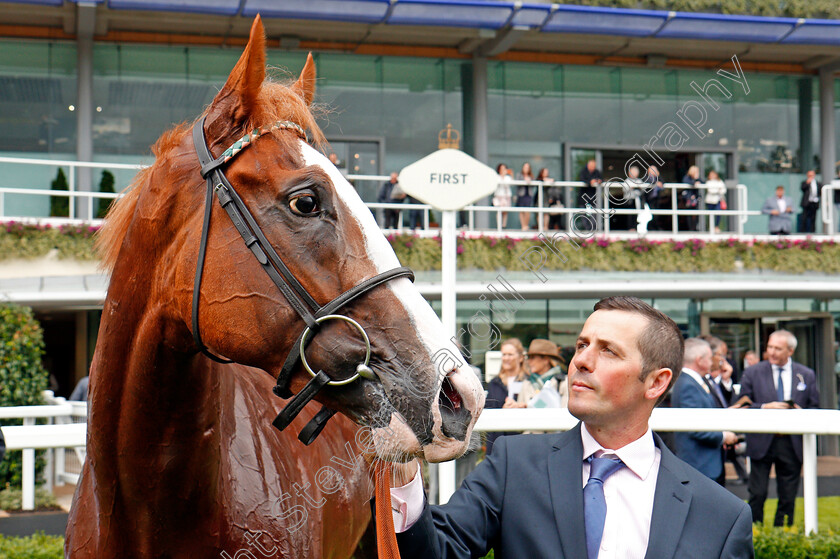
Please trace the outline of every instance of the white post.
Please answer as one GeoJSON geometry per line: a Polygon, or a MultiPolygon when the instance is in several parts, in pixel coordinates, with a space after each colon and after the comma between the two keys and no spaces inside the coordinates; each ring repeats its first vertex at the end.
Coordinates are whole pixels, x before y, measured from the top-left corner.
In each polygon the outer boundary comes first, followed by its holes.
{"type": "Polygon", "coordinates": [[[812,533],[816,533],[818,529],[818,504],[817,481],[817,449],[816,434],[812,433],[805,433],[803,436],[803,469],[804,525],[806,535],[812,533]]]}
{"type": "MultiPolygon", "coordinates": [[[[446,339],[456,335],[456,296],[455,289],[456,281],[457,253],[456,210],[442,210],[441,229],[441,246],[442,250],[441,261],[441,279],[442,283],[441,306],[442,321],[446,339]]],[[[439,495],[438,504],[445,504],[456,489],[456,467],[455,460],[439,463],[438,475],[439,495]]]]}
{"type": "MultiPolygon", "coordinates": [[[[35,506],[35,449],[28,448],[22,450],[22,510],[34,510],[35,506]]],[[[35,418],[24,418],[23,422],[24,426],[30,426],[35,425],[35,418]]]]}

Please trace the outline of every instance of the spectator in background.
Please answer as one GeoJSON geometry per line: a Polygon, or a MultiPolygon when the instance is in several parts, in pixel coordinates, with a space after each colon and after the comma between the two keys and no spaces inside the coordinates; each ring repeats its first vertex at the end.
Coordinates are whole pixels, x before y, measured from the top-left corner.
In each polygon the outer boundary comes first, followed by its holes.
{"type": "MultiPolygon", "coordinates": [[[[543,390],[550,389],[556,392],[559,396],[560,407],[566,407],[568,400],[568,389],[564,371],[561,367],[564,361],[558,350],[558,346],[549,340],[545,339],[535,339],[530,342],[527,354],[527,363],[532,374],[537,374],[544,384],[543,390]]],[[[522,393],[527,397],[526,390],[522,393]]]]}
{"type": "MultiPolygon", "coordinates": [[[[696,338],[688,338],[685,344],[682,374],[676,379],[671,398],[671,406],[675,408],[710,408],[721,407],[710,389],[705,377],[710,373],[712,365],[712,350],[707,341],[696,338]]],[[[723,449],[724,445],[733,445],[737,443],[737,435],[728,431],[721,432],[679,432],[675,434],[676,455],[710,478],[721,484],[724,478],[723,449]]]]}
{"type": "MultiPolygon", "coordinates": [[[[564,228],[564,215],[556,211],[565,207],[564,202],[563,189],[557,186],[553,186],[554,179],[549,176],[549,172],[547,168],[543,167],[537,176],[537,180],[543,183],[542,189],[543,195],[542,201],[544,207],[550,210],[553,208],[555,212],[549,211],[542,215],[544,230],[558,230],[564,228]]],[[[538,194],[535,199],[535,206],[539,201],[538,194]]]]}
{"type": "MultiPolygon", "coordinates": [[[[647,184],[645,197],[650,209],[653,210],[661,209],[662,205],[662,195],[665,189],[658,168],[654,165],[650,165],[643,180],[647,184]]],[[[664,229],[662,226],[663,217],[654,215],[648,228],[650,230],[659,230],[664,229]]]]}
{"type": "MultiPolygon", "coordinates": [[[[492,200],[494,206],[500,208],[509,208],[512,203],[512,193],[510,184],[511,178],[508,167],[503,163],[499,163],[496,169],[499,176],[499,181],[492,200]]],[[[501,211],[501,228],[504,229],[507,223],[507,211],[501,211]]]]}
{"type": "MultiPolygon", "coordinates": [[[[529,208],[533,207],[534,198],[531,193],[531,184],[517,185],[516,207],[529,208]]],[[[522,166],[521,170],[517,178],[520,181],[525,181],[529,183],[534,180],[532,169],[529,162],[525,162],[522,166]]],[[[519,212],[519,218],[522,231],[530,230],[531,212],[519,212]]]]}
{"type": "Polygon", "coordinates": [[[85,376],[78,382],[71,394],[69,398],[70,401],[87,401],[88,397],[88,392],[89,376],[85,376]]]}
{"type": "MultiPolygon", "coordinates": [[[[510,338],[501,343],[502,362],[498,375],[491,380],[487,387],[487,395],[484,408],[489,409],[524,407],[517,404],[516,399],[521,391],[527,375],[525,365],[524,348],[520,340],[516,338],[510,338]]],[[[488,432],[486,436],[486,454],[490,455],[495,441],[498,437],[517,433],[509,432],[488,432]]]]}
{"type": "MultiPolygon", "coordinates": [[[[413,229],[423,229],[424,226],[423,221],[423,214],[425,210],[418,208],[413,208],[408,211],[408,222],[407,227],[413,229]]],[[[422,204],[421,202],[410,196],[406,195],[404,199],[406,203],[416,205],[422,204]]]]}
{"type": "MultiPolygon", "coordinates": [[[[383,184],[377,196],[377,202],[393,204],[401,203],[406,198],[406,194],[401,189],[398,182],[398,173],[392,172],[390,175],[390,179],[383,184]]],[[[385,208],[383,212],[384,216],[383,229],[394,229],[398,228],[400,209],[385,208]]]]}
{"type": "MultiPolygon", "coordinates": [[[[726,210],[725,201],[727,188],[724,182],[720,178],[718,173],[714,170],[710,170],[707,176],[705,198],[706,210],[726,210]]],[[[714,219],[715,229],[715,234],[720,232],[719,226],[721,219],[721,215],[715,215],[714,219]]]]}
{"type": "Polygon", "coordinates": [[[759,358],[757,353],[752,350],[748,350],[744,355],[744,369],[750,367],[759,363],[759,358]]]}
{"type": "MultiPolygon", "coordinates": [[[[749,397],[753,408],[772,409],[819,408],[819,394],[814,371],[792,360],[792,356],[797,346],[797,338],[787,330],[777,330],[770,335],[767,344],[768,359],[746,369],[741,380],[740,395],[749,397]]],[[[778,505],[773,526],[782,526],[785,522],[790,527],[794,522],[794,505],[799,486],[802,464],[802,435],[748,433],[746,437],[747,453],[751,460],[751,469],[748,482],[749,502],[754,522],[762,522],[771,466],[775,468],[778,498],[778,505]]]]}
{"type": "Polygon", "coordinates": [[[783,185],[777,186],[775,195],[766,199],[761,209],[762,214],[769,215],[769,233],[773,235],[783,235],[792,233],[792,223],[793,201],[789,196],[785,196],[785,190],[783,185]]]}
{"type": "Polygon", "coordinates": [[[816,217],[820,204],[820,198],[821,194],[820,190],[822,185],[816,180],[814,169],[807,171],[806,179],[802,182],[800,188],[802,193],[801,204],[802,212],[800,232],[809,233],[814,233],[816,225],[816,217]]]}
{"type": "MultiPolygon", "coordinates": [[[[701,183],[699,167],[695,165],[691,165],[687,171],[681,182],[690,186],[693,188],[687,188],[682,191],[681,196],[684,208],[688,210],[697,210],[700,200],[700,193],[696,185],[701,183]]],[[[697,215],[689,215],[684,217],[685,231],[697,231],[699,220],[697,215]]]]}
{"type": "Polygon", "coordinates": [[[595,159],[590,159],[584,168],[580,171],[579,180],[585,184],[579,190],[577,199],[579,208],[585,208],[587,204],[597,207],[601,207],[602,203],[597,197],[597,188],[603,181],[601,172],[597,167],[597,163],[595,159]]]}

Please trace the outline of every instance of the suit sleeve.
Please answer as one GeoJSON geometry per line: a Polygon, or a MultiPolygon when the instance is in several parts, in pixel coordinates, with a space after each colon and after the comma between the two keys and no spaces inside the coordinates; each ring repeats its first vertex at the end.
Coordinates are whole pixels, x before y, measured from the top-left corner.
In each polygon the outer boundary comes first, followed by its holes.
{"type": "MultiPolygon", "coordinates": [[[[703,396],[704,392],[698,387],[698,389],[685,389],[680,391],[679,398],[676,405],[672,402],[673,407],[690,408],[705,408],[710,407],[703,400],[703,396]]],[[[718,447],[722,445],[723,441],[723,432],[689,432],[688,435],[702,444],[711,447],[718,447]]]]}
{"type": "Polygon", "coordinates": [[[812,409],[819,408],[820,406],[819,390],[818,388],[815,374],[811,374],[811,378],[809,394],[807,409],[812,409]]]}
{"type": "Polygon", "coordinates": [[[496,440],[493,452],[464,481],[446,505],[431,506],[426,503],[421,517],[412,527],[397,536],[401,556],[406,559],[483,557],[496,542],[499,531],[507,465],[507,452],[506,437],[496,440]]]}
{"type": "Polygon", "coordinates": [[[752,533],[752,516],[750,508],[745,503],[740,513],[730,531],[724,544],[720,557],[729,559],[730,558],[740,559],[745,558],[752,559],[754,556],[754,551],[752,533]]]}
{"type": "Polygon", "coordinates": [[[770,215],[773,210],[778,209],[774,204],[772,199],[768,198],[765,201],[761,209],[761,213],[766,215],[770,215]]]}
{"type": "Polygon", "coordinates": [[[754,383],[753,374],[753,370],[747,369],[744,373],[741,379],[741,386],[739,394],[739,397],[748,396],[753,403],[749,405],[752,408],[760,408],[762,403],[763,402],[756,402],[753,383],[754,383]]]}

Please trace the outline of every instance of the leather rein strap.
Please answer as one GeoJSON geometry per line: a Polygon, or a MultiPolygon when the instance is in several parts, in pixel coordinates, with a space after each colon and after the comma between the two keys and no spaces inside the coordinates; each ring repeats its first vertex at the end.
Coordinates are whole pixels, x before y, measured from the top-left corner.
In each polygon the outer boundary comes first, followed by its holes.
{"type": "MultiPolygon", "coordinates": [[[[214,193],[247,246],[273,282],[311,331],[316,334],[320,328],[319,320],[329,316],[361,295],[393,279],[404,277],[414,280],[412,269],[400,267],[379,274],[364,281],[322,306],[317,303],[282,260],[264,234],[253,216],[223,172],[224,165],[259,137],[276,129],[292,131],[306,142],[305,132],[296,123],[281,121],[268,127],[255,130],[235,143],[217,158],[212,157],[204,136],[205,115],[194,125],[192,133],[195,148],[201,167],[201,174],[207,184],[203,223],[195,276],[192,305],[192,331],[194,340],[201,352],[209,358],[220,363],[234,362],[211,353],[202,340],[199,327],[200,291],[212,210],[214,193]]],[[[291,375],[301,358],[301,343],[302,332],[286,359],[273,390],[279,397],[291,399],[272,424],[282,431],[315,395],[333,379],[320,370],[296,396],[288,389],[291,375]]],[[[308,445],[315,439],[335,412],[324,406],[302,430],[298,438],[308,445]]],[[[305,346],[315,336],[309,336],[304,341],[305,346]]]]}

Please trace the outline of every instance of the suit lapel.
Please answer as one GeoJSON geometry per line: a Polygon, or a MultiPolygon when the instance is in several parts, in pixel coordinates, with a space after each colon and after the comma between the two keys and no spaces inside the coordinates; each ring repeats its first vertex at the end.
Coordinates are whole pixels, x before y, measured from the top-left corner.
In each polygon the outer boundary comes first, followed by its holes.
{"type": "Polygon", "coordinates": [[[548,471],[550,493],[555,519],[561,542],[563,557],[573,559],[587,556],[583,522],[582,467],[583,448],[580,433],[580,422],[575,428],[562,435],[554,446],[548,459],[549,473],[548,471]]]}
{"type": "Polygon", "coordinates": [[[677,459],[663,444],[659,437],[655,435],[655,441],[661,452],[660,465],[656,484],[648,547],[645,559],[670,559],[674,557],[676,550],[690,506],[692,495],[688,486],[689,480],[684,474],[684,468],[677,459]]]}

